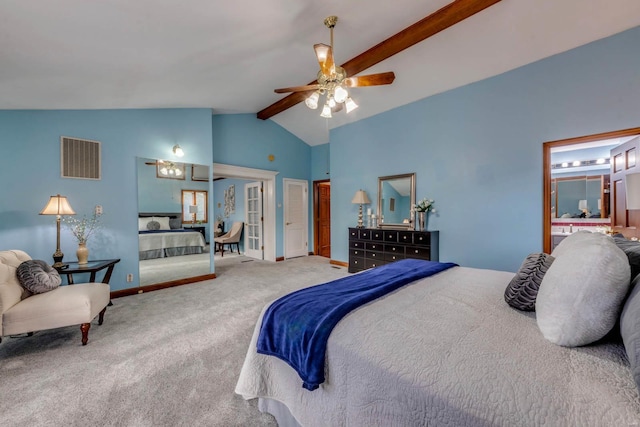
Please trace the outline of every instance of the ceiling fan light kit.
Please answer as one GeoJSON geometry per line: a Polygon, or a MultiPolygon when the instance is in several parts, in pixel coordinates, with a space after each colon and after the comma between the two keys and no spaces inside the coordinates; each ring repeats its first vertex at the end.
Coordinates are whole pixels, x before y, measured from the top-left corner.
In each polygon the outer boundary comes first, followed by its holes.
{"type": "Polygon", "coordinates": [[[309,109],[318,109],[320,97],[325,96],[324,104],[320,116],[324,118],[331,118],[333,113],[342,109],[344,104],[347,114],[357,108],[358,104],[353,101],[347,88],[352,87],[365,86],[384,85],[392,83],[395,77],[393,72],[380,73],[364,76],[349,78],[344,68],[335,64],[333,56],[333,30],[338,20],[338,16],[329,16],[324,21],[325,26],[330,29],[331,45],[321,44],[315,44],[314,49],[320,67],[315,84],[285,88],[275,90],[276,93],[299,92],[307,92],[314,91],[304,100],[309,109]]]}

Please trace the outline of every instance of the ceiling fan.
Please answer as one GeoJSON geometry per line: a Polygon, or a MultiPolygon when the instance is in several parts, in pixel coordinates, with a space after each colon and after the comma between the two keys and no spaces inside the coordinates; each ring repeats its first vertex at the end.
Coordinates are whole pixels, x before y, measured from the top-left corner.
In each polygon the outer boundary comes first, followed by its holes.
{"type": "Polygon", "coordinates": [[[387,72],[354,77],[348,77],[344,68],[335,64],[333,54],[333,30],[338,20],[338,16],[329,16],[324,20],[324,24],[330,31],[331,45],[321,43],[315,44],[314,48],[320,68],[315,84],[275,89],[276,93],[306,92],[314,91],[305,101],[306,105],[312,109],[318,108],[319,97],[325,95],[325,103],[320,116],[331,119],[332,113],[341,110],[344,104],[347,114],[359,106],[349,96],[348,88],[392,84],[396,75],[392,72],[387,72]]]}
{"type": "MultiPolygon", "coordinates": [[[[451,3],[413,24],[342,64],[345,74],[353,76],[386,59],[456,24],[493,5],[503,0],[453,0],[451,3]]],[[[316,79],[307,85],[296,88],[288,88],[280,89],[281,93],[292,92],[285,97],[259,111],[256,115],[258,119],[266,120],[305,100],[315,89],[318,83],[316,79]]],[[[359,80],[366,76],[362,76],[358,78],[357,86],[366,86],[365,82],[359,80]]],[[[345,79],[355,79],[355,77],[349,78],[345,76],[345,79]]],[[[320,60],[321,72],[323,64],[320,60]]],[[[330,59],[333,63],[333,55],[330,59]]]]}

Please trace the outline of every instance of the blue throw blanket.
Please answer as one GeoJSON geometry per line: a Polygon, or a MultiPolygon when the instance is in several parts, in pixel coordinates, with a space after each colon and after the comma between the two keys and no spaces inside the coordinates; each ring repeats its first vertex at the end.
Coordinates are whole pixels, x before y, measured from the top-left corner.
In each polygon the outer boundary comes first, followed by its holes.
{"type": "Polygon", "coordinates": [[[258,353],[275,356],[286,362],[297,371],[303,382],[303,387],[309,390],[315,390],[324,380],[324,365],[327,341],[332,330],[341,319],[354,309],[394,291],[411,282],[435,274],[452,267],[457,264],[411,259],[405,259],[326,283],[297,291],[287,295],[273,302],[264,314],[257,345],[258,353]]]}

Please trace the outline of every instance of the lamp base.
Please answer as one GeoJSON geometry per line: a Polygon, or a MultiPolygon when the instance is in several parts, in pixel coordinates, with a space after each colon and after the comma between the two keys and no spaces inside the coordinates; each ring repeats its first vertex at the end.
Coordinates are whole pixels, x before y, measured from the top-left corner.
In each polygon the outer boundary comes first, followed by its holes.
{"type": "Polygon", "coordinates": [[[363,221],[363,217],[362,204],[360,204],[359,209],[358,223],[356,227],[359,228],[364,228],[363,221]]]}
{"type": "Polygon", "coordinates": [[[58,268],[63,266],[64,265],[62,262],[63,256],[64,256],[62,252],[57,251],[57,252],[53,254],[54,264],[52,265],[54,268],[58,268]]]}

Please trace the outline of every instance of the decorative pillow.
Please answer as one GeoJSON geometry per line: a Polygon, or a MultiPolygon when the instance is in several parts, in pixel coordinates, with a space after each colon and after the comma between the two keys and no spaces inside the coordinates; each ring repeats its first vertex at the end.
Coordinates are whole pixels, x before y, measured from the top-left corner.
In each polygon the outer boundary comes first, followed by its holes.
{"type": "Polygon", "coordinates": [[[171,229],[169,221],[170,217],[154,217],[156,216],[152,217],[152,220],[158,222],[160,225],[160,230],[169,230],[171,229]]]}
{"type": "Polygon", "coordinates": [[[152,217],[139,217],[138,220],[139,227],[139,231],[143,231],[148,229],[147,226],[149,222],[153,220],[152,217]]]}
{"type": "Polygon", "coordinates": [[[594,342],[605,336],[615,325],[622,308],[622,304],[630,285],[630,269],[627,257],[622,250],[617,247],[610,236],[599,233],[587,233],[574,240],[580,245],[569,244],[558,254],[552,253],[555,259],[542,280],[536,301],[537,323],[544,337],[555,344],[570,347],[584,345],[594,342]]]}
{"type": "Polygon", "coordinates": [[[181,229],[182,227],[182,222],[181,218],[170,218],[169,221],[170,229],[181,229]]]}
{"type": "Polygon", "coordinates": [[[44,261],[40,260],[28,260],[21,263],[18,267],[16,272],[19,281],[22,287],[33,294],[38,294],[50,291],[58,287],[61,283],[61,279],[59,273],[51,266],[44,261]]]}
{"type": "Polygon", "coordinates": [[[633,288],[625,303],[620,319],[620,331],[631,368],[632,374],[638,389],[640,392],[640,283],[640,276],[636,276],[631,285],[633,288]]]}
{"type": "Polygon", "coordinates": [[[519,270],[506,288],[504,296],[506,302],[511,306],[517,309],[527,311],[535,311],[535,303],[539,288],[544,276],[548,269],[554,261],[554,257],[545,253],[533,253],[526,257],[519,270]]]}
{"type": "Polygon", "coordinates": [[[149,223],[148,221],[147,228],[149,230],[159,230],[160,228],[160,223],[156,221],[150,221],[149,223]]]}
{"type": "Polygon", "coordinates": [[[631,269],[631,281],[640,273],[640,242],[636,241],[627,240],[622,234],[614,234],[613,237],[615,243],[618,247],[624,251],[628,258],[631,269]]]}

